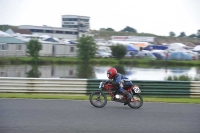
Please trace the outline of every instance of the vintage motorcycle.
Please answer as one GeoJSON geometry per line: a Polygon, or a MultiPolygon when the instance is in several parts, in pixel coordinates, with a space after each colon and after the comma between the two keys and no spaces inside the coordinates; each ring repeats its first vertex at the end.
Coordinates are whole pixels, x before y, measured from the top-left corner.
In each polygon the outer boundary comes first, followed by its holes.
{"type": "Polygon", "coordinates": [[[111,96],[111,100],[116,102],[125,103],[130,107],[134,109],[136,109],[140,108],[143,104],[143,99],[141,95],[140,96],[141,91],[139,87],[136,85],[133,86],[128,88],[124,88],[125,91],[130,93],[132,97],[130,102],[127,103],[127,98],[126,95],[124,95],[118,92],[115,96],[115,93],[116,89],[114,85],[109,83],[104,82],[100,82],[99,88],[102,90],[98,91],[97,91],[90,94],[90,98],[89,99],[91,104],[95,107],[100,108],[104,107],[107,103],[107,97],[105,93],[102,91],[107,91],[110,96],[111,96]]]}

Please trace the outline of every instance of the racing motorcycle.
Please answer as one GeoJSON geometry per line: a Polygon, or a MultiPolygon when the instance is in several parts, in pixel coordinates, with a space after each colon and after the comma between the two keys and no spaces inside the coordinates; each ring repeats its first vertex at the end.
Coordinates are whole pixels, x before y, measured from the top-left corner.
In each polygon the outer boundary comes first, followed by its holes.
{"type": "Polygon", "coordinates": [[[90,98],[89,99],[91,104],[95,107],[100,108],[104,107],[107,103],[107,97],[105,93],[102,91],[107,91],[110,96],[111,96],[111,100],[116,102],[125,103],[130,107],[134,109],[136,109],[140,108],[143,104],[143,99],[141,95],[140,96],[141,91],[139,87],[136,85],[133,86],[128,88],[124,88],[125,91],[131,94],[131,101],[129,102],[127,102],[127,98],[124,94],[117,92],[117,95],[116,93],[116,89],[114,85],[110,83],[102,82],[100,82],[99,87],[100,91],[96,91],[90,94],[90,98]]]}

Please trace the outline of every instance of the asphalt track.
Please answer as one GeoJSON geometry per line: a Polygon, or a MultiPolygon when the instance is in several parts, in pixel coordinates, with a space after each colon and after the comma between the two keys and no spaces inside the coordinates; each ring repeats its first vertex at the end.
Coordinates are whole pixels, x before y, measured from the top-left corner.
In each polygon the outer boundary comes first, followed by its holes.
{"type": "Polygon", "coordinates": [[[140,109],[132,109],[120,103],[112,102],[108,102],[104,108],[96,108],[91,105],[89,101],[58,100],[42,100],[20,99],[0,99],[0,133],[200,133],[200,104],[181,104],[159,103],[144,103],[140,109]]]}

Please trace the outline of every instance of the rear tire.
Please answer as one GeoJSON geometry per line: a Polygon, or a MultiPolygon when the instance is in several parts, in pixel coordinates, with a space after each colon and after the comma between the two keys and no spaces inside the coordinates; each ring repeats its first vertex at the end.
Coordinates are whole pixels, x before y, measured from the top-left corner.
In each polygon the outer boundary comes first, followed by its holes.
{"type": "Polygon", "coordinates": [[[140,108],[143,104],[143,99],[141,95],[139,94],[134,94],[132,98],[130,103],[128,103],[128,106],[134,109],[136,109],[140,108]]]}
{"type": "Polygon", "coordinates": [[[94,92],[90,94],[90,99],[89,99],[91,104],[95,107],[100,108],[104,107],[107,103],[107,98],[105,94],[103,92],[99,91],[100,92],[94,92]]]}

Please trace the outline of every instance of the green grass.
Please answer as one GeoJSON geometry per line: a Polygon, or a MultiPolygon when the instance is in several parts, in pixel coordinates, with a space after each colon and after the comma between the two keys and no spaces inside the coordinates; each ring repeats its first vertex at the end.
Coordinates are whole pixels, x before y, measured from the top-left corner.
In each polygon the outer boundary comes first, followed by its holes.
{"type": "MultiPolygon", "coordinates": [[[[92,64],[99,64],[103,65],[107,64],[109,65],[113,64],[118,65],[116,64],[125,65],[133,65],[154,66],[193,66],[200,66],[200,61],[178,61],[172,60],[168,61],[164,60],[158,60],[140,59],[123,59],[119,60],[115,58],[93,58],[95,59],[91,59],[89,63],[92,64]]],[[[78,64],[82,62],[77,58],[69,57],[40,57],[39,59],[39,63],[40,65],[55,64],[78,64]]],[[[27,64],[31,64],[31,58],[29,57],[0,57],[0,65],[12,65],[27,64]]]]}
{"type": "MultiPolygon", "coordinates": [[[[0,98],[17,98],[34,99],[58,99],[75,100],[89,100],[89,95],[77,94],[39,94],[19,93],[0,93],[0,98]]],[[[144,96],[144,102],[158,102],[175,103],[187,103],[200,104],[200,97],[196,98],[182,97],[181,98],[177,97],[156,97],[144,96]]],[[[110,97],[108,97],[108,100],[110,100],[110,97]]]]}

